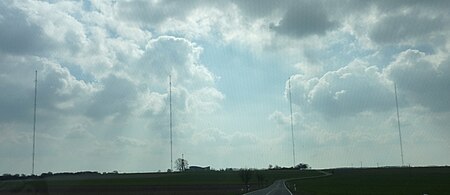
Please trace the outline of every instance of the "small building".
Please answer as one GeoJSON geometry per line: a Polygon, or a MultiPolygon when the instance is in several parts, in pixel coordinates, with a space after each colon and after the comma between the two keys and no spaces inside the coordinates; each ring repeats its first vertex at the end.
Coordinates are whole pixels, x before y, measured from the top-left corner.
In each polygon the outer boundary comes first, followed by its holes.
{"type": "Polygon", "coordinates": [[[188,172],[189,171],[210,171],[210,166],[205,167],[195,166],[189,166],[188,172]]]}

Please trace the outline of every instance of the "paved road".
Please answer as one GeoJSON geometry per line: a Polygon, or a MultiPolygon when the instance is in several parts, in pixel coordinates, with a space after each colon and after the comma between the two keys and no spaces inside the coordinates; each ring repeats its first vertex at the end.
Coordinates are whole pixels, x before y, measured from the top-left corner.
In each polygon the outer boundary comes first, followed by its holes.
{"type": "Polygon", "coordinates": [[[292,195],[292,194],[287,188],[284,183],[285,183],[285,180],[278,180],[273,183],[273,184],[266,188],[245,194],[243,195],[292,195]]]}
{"type": "MultiPolygon", "coordinates": [[[[292,194],[287,188],[285,184],[286,180],[287,179],[283,180],[279,180],[275,181],[272,185],[266,188],[251,192],[244,194],[245,195],[292,195],[292,194]]],[[[313,176],[300,178],[292,179],[288,179],[290,180],[303,179],[307,179],[323,177],[331,176],[332,174],[328,172],[322,171],[318,171],[320,172],[324,175],[313,176]]]]}

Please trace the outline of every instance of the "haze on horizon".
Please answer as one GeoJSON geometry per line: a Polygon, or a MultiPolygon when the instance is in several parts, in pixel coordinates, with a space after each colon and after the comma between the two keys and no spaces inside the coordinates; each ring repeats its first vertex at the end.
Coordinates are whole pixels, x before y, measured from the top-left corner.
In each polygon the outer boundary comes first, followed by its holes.
{"type": "Polygon", "coordinates": [[[278,3],[269,0],[225,1],[190,1],[176,0],[154,1],[0,1],[0,173],[31,173],[34,84],[34,71],[38,70],[37,122],[36,131],[36,173],[92,170],[102,172],[118,171],[123,172],[164,171],[170,168],[168,74],[172,75],[174,159],[184,155],[191,165],[210,166],[217,169],[230,167],[265,168],[269,165],[292,166],[292,150],[287,83],[291,77],[296,159],[315,168],[355,166],[401,166],[393,83],[397,84],[405,163],[413,166],[450,165],[450,53],[450,1],[411,1],[401,0],[379,1],[303,1],[289,0],[278,3]]]}

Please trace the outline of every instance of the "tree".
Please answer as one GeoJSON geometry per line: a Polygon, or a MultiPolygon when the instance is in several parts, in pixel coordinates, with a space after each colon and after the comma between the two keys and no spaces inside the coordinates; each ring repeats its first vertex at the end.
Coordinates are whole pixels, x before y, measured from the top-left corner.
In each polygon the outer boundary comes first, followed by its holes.
{"type": "Polygon", "coordinates": [[[179,170],[180,171],[186,171],[184,170],[188,169],[188,161],[184,159],[180,158],[178,158],[175,162],[175,169],[179,170]]]}
{"type": "Polygon", "coordinates": [[[296,168],[294,169],[297,169],[304,170],[309,168],[309,165],[304,163],[300,163],[294,167],[296,168]]]}
{"type": "Polygon", "coordinates": [[[258,182],[258,184],[261,188],[264,184],[264,180],[265,180],[263,172],[259,171],[257,173],[256,171],[256,175],[258,182]]]}
{"type": "Polygon", "coordinates": [[[252,171],[249,169],[241,169],[239,173],[239,175],[244,183],[247,189],[248,192],[249,188],[248,184],[252,176],[252,171]]]}

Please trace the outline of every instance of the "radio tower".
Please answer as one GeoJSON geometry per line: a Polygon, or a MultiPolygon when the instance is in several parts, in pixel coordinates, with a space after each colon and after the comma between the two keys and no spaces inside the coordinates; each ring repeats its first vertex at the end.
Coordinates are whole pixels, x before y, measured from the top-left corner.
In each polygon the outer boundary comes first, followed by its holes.
{"type": "Polygon", "coordinates": [[[36,126],[36,114],[37,96],[37,69],[35,72],[35,82],[34,99],[34,112],[33,129],[33,139],[32,156],[32,175],[34,175],[35,159],[35,138],[36,130],[35,132],[36,126]]]}
{"type": "Polygon", "coordinates": [[[171,162],[171,172],[173,169],[173,151],[172,142],[173,144],[172,139],[172,99],[171,95],[172,97],[171,87],[172,83],[171,82],[171,75],[169,75],[169,107],[170,111],[169,109],[170,117],[170,150],[171,160],[170,158],[171,162]]]}
{"type": "Polygon", "coordinates": [[[294,136],[293,121],[292,110],[292,106],[291,89],[291,77],[289,77],[289,82],[288,80],[289,86],[289,95],[290,111],[290,118],[292,138],[292,146],[293,162],[293,166],[294,168],[296,164],[295,155],[295,151],[294,136]]]}
{"type": "Polygon", "coordinates": [[[399,112],[398,103],[397,92],[397,88],[395,82],[394,85],[395,97],[396,103],[397,117],[398,127],[400,142],[400,148],[401,154],[402,166],[404,166],[403,147],[402,149],[402,136],[400,127],[399,112]]]}

